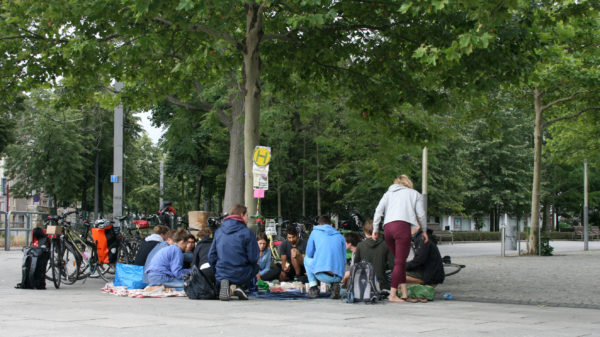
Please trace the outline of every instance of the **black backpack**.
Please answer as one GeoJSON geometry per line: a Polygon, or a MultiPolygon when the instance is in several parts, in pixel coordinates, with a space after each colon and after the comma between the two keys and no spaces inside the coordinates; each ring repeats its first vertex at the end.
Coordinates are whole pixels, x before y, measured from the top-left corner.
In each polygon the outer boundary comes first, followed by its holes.
{"type": "Polygon", "coordinates": [[[218,293],[216,287],[216,282],[214,274],[211,267],[201,269],[197,266],[198,254],[195,254],[190,271],[188,275],[184,276],[184,290],[189,299],[216,299],[218,293]]]}
{"type": "Polygon", "coordinates": [[[45,277],[47,265],[49,258],[49,253],[46,247],[34,247],[32,246],[23,248],[24,253],[22,267],[22,281],[15,288],[28,289],[46,289],[46,281],[45,277]]]}
{"type": "Polygon", "coordinates": [[[347,292],[344,300],[349,303],[359,302],[376,303],[380,294],[378,283],[375,276],[375,271],[371,263],[364,261],[353,264],[350,270],[350,276],[347,282],[347,292]]]}

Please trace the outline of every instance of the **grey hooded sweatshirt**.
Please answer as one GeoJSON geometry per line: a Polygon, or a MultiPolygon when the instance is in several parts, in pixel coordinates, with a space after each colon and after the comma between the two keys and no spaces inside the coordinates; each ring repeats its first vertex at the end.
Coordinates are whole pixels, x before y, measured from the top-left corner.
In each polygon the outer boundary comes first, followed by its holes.
{"type": "Polygon", "coordinates": [[[426,215],[422,195],[417,191],[398,184],[393,184],[388,189],[381,199],[376,209],[373,222],[373,233],[378,231],[382,215],[385,215],[383,223],[383,227],[388,223],[395,221],[404,221],[410,223],[413,229],[421,225],[423,231],[427,231],[427,226],[426,215]]]}

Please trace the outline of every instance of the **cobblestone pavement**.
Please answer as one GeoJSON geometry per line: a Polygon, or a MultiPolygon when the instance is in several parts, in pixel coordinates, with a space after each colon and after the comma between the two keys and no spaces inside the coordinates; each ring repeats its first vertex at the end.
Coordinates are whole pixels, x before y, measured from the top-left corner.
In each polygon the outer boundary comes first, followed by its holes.
{"type": "MultiPolygon", "coordinates": [[[[595,251],[561,252],[554,256],[543,257],[537,256],[513,256],[509,257],[489,256],[464,256],[454,257],[452,262],[468,266],[457,274],[448,277],[444,283],[437,287],[437,296],[447,292],[452,294],[455,300],[557,306],[600,309],[600,251],[595,251]]],[[[441,252],[449,250],[440,247],[441,252]]]]}
{"type": "MultiPolygon", "coordinates": [[[[219,301],[191,301],[186,298],[146,299],[123,298],[101,293],[103,282],[99,279],[91,279],[55,290],[49,282],[47,290],[20,290],[13,287],[20,279],[20,264],[22,255],[20,251],[0,252],[0,336],[39,336],[41,330],[45,336],[163,336],[168,335],[189,336],[193,335],[294,336],[320,335],[335,336],[365,336],[374,334],[380,336],[592,336],[600,334],[600,317],[597,305],[600,301],[598,286],[600,251],[563,253],[553,257],[507,257],[483,256],[482,252],[496,248],[478,244],[461,246],[457,244],[452,247],[457,256],[455,262],[467,264],[467,268],[437,287],[438,295],[449,291],[456,299],[451,301],[439,300],[430,303],[404,304],[383,303],[375,305],[353,305],[327,299],[296,301],[277,301],[259,300],[223,302],[219,301]],[[467,256],[470,249],[477,256],[467,256]]],[[[450,246],[442,246],[441,251],[448,251],[450,246]]]]}

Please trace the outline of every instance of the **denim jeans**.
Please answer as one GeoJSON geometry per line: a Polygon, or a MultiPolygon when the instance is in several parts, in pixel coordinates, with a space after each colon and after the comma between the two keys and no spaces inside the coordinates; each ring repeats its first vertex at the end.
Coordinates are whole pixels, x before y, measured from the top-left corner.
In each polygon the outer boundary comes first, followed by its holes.
{"type": "Polygon", "coordinates": [[[180,288],[182,289],[184,285],[184,281],[181,279],[177,279],[177,278],[165,275],[148,275],[148,281],[149,279],[148,285],[152,286],[159,285],[164,285],[165,287],[172,288],[180,288]]]}
{"type": "Polygon", "coordinates": [[[313,258],[305,257],[304,260],[305,265],[308,279],[310,287],[317,286],[318,283],[317,280],[331,285],[333,283],[340,282],[342,279],[342,277],[335,275],[331,275],[326,272],[321,272],[313,273],[312,267],[314,260],[313,258]]]}
{"type": "Polygon", "coordinates": [[[173,280],[166,282],[162,285],[167,288],[176,288],[176,290],[179,290],[183,288],[184,286],[184,281],[182,280],[173,278],[173,280]]]}

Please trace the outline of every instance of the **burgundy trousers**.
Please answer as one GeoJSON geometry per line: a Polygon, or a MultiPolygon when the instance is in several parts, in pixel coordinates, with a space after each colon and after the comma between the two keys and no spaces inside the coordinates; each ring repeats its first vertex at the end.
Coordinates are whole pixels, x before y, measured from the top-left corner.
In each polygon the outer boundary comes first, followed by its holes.
{"type": "Polygon", "coordinates": [[[389,249],[395,258],[395,264],[392,272],[391,287],[397,289],[399,284],[406,283],[406,270],[405,272],[406,261],[410,251],[411,243],[411,224],[403,221],[394,221],[389,223],[385,224],[384,229],[385,240],[389,249]]]}

